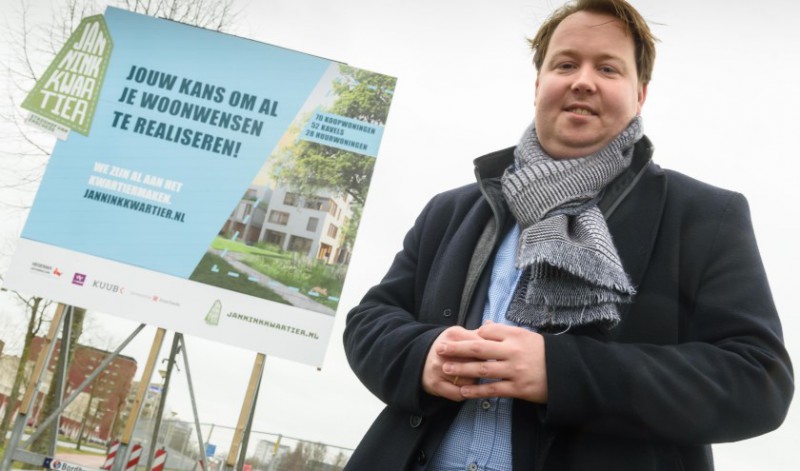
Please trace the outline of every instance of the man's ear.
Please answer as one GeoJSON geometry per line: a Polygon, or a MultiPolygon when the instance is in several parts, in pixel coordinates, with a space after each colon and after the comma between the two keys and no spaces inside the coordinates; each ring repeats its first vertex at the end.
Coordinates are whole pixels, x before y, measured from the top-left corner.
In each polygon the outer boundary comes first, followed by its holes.
{"type": "Polygon", "coordinates": [[[642,108],[645,102],[648,88],[648,84],[638,86],[637,103],[638,103],[637,110],[637,115],[641,115],[642,108]]]}

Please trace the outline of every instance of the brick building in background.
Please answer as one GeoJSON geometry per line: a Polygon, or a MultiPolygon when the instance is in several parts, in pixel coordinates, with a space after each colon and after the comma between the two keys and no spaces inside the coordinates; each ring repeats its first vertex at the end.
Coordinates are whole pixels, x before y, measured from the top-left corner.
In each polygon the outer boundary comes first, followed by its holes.
{"type": "MultiPolygon", "coordinates": [[[[123,424],[129,407],[125,407],[137,366],[136,360],[130,357],[119,355],[108,366],[63,412],[60,423],[60,430],[65,434],[76,438],[83,427],[85,437],[98,442],[106,442],[112,435],[116,423],[123,424]]],[[[65,398],[71,395],[111,352],[77,344],[73,360],[68,370],[65,398]]],[[[10,385],[13,381],[13,374],[19,362],[19,357],[3,356],[4,368],[0,368],[0,383],[10,385]]],[[[37,358],[47,353],[43,349],[43,337],[34,337],[26,369],[26,378],[29,377],[37,358]]],[[[43,391],[38,393],[29,418],[29,424],[35,424],[44,419],[40,414],[47,388],[43,391]]],[[[57,341],[53,356],[45,373],[44,384],[49,384],[57,366],[57,356],[60,349],[60,341],[57,341]]],[[[5,388],[0,388],[0,404],[5,405],[8,400],[5,388]]]]}

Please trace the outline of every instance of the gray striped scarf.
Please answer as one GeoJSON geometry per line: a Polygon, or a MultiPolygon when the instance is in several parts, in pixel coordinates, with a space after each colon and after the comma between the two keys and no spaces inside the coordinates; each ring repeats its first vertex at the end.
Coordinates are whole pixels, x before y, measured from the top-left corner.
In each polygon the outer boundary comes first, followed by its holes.
{"type": "Polygon", "coordinates": [[[527,129],[515,151],[515,165],[502,176],[502,191],[521,229],[515,266],[525,270],[505,317],[510,320],[545,331],[563,331],[573,326],[598,322],[614,326],[619,320],[618,303],[629,303],[635,292],[621,263],[604,218],[597,205],[601,190],[631,164],[634,144],[643,135],[641,117],[636,116],[623,131],[604,148],[589,156],[575,159],[552,159],[541,147],[533,124],[527,129]]]}

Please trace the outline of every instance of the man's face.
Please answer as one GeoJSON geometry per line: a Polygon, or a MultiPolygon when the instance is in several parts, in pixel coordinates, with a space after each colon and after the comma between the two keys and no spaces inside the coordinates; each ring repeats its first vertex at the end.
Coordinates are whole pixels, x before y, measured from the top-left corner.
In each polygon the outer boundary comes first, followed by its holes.
{"type": "Polygon", "coordinates": [[[633,40],[619,20],[607,15],[583,11],[567,16],[554,31],[536,83],[535,104],[536,108],[535,121],[538,138],[544,149],[554,158],[574,158],[586,156],[601,149],[618,135],[640,111],[646,96],[646,87],[638,83],[633,40]]]}

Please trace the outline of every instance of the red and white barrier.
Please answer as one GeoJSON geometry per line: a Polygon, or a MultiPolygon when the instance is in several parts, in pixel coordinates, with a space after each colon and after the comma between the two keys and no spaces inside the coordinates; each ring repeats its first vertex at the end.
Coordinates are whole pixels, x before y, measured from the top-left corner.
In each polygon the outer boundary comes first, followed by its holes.
{"type": "Polygon", "coordinates": [[[156,450],[151,471],[163,471],[167,456],[166,450],[164,448],[160,448],[162,449],[156,450]]]}
{"type": "Polygon", "coordinates": [[[141,456],[142,452],[142,448],[140,444],[137,443],[133,445],[129,458],[128,462],[125,468],[125,471],[135,471],[141,456]]]}
{"type": "Polygon", "coordinates": [[[120,441],[116,440],[111,444],[104,463],[100,469],[107,470],[111,470],[113,463],[120,445],[120,441]]]}

